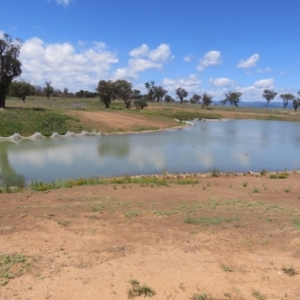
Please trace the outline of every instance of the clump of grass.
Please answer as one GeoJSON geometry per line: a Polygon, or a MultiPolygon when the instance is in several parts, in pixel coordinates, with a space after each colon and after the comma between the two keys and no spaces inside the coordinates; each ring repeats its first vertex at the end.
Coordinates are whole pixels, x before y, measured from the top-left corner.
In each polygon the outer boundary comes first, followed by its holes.
{"type": "Polygon", "coordinates": [[[248,183],[247,182],[243,182],[243,187],[247,187],[248,185],[248,183]]]}
{"type": "Polygon", "coordinates": [[[292,190],[290,188],[286,188],[284,191],[287,193],[288,193],[292,190]]]}
{"type": "Polygon", "coordinates": [[[252,296],[258,300],[266,300],[267,299],[266,296],[262,295],[259,291],[255,290],[252,292],[252,296]]]}
{"type": "Polygon", "coordinates": [[[286,274],[290,276],[294,276],[298,274],[298,273],[294,267],[292,266],[288,267],[284,266],[282,267],[282,271],[286,274]]]}
{"type": "Polygon", "coordinates": [[[268,173],[267,170],[263,169],[260,171],[261,176],[263,176],[267,174],[268,173]]]}
{"type": "Polygon", "coordinates": [[[270,174],[270,179],[287,179],[289,175],[289,173],[285,172],[280,172],[282,173],[274,174],[270,174]]]}
{"type": "Polygon", "coordinates": [[[146,285],[140,285],[139,281],[134,279],[132,280],[130,280],[131,286],[131,288],[129,288],[127,294],[129,299],[133,299],[133,298],[142,296],[147,297],[151,297],[155,295],[157,293],[152,288],[146,285]]]}
{"type": "Polygon", "coordinates": [[[258,188],[255,187],[253,191],[253,193],[259,193],[259,192],[258,188]]]}
{"type": "Polygon", "coordinates": [[[222,264],[221,267],[223,270],[223,271],[228,272],[234,272],[233,268],[232,267],[228,265],[222,264]]]}
{"type": "Polygon", "coordinates": [[[103,206],[99,204],[95,206],[92,206],[91,208],[93,212],[102,212],[103,208],[103,206]]]}
{"type": "Polygon", "coordinates": [[[128,218],[131,218],[136,217],[140,214],[139,213],[138,211],[131,211],[133,212],[128,212],[124,215],[128,218]]]}
{"type": "Polygon", "coordinates": [[[195,294],[189,299],[194,300],[214,300],[212,296],[208,294],[204,293],[200,294],[195,294]]]}
{"type": "Polygon", "coordinates": [[[239,220],[237,219],[239,218],[232,218],[214,217],[210,217],[212,218],[207,217],[193,218],[189,216],[187,216],[184,221],[185,223],[189,224],[193,224],[197,225],[200,224],[209,225],[218,225],[225,222],[226,223],[227,223],[239,220]]]}

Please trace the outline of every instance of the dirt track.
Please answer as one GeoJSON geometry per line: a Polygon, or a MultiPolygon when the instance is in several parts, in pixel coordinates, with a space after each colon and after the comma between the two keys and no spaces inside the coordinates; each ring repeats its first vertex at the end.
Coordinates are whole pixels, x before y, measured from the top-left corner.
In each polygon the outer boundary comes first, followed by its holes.
{"type": "Polygon", "coordinates": [[[194,185],[143,186],[137,184],[85,186],[46,192],[34,192],[26,191],[19,194],[0,194],[0,250],[1,258],[0,299],[126,299],[130,280],[135,279],[155,290],[154,299],[190,299],[195,293],[199,296],[210,295],[215,299],[300,299],[300,275],[289,276],[282,271],[283,266],[300,271],[300,203],[299,174],[294,174],[285,179],[273,179],[249,176],[212,178],[198,178],[198,183],[194,185]],[[8,266],[8,256],[13,260],[14,253],[19,257],[24,254],[25,261],[11,263],[12,267],[9,271],[15,278],[3,277],[3,268],[8,266]]]}

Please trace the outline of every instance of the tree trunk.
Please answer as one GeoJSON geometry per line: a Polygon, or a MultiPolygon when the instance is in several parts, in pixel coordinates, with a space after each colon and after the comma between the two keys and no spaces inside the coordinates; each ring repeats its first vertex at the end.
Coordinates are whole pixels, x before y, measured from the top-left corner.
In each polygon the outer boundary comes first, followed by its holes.
{"type": "Polygon", "coordinates": [[[5,108],[6,93],[6,89],[0,85],[0,108],[5,108]]]}

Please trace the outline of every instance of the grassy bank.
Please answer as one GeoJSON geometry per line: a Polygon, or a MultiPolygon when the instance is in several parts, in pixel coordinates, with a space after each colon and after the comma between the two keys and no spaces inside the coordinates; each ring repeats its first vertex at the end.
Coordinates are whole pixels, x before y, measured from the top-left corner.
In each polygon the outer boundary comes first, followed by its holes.
{"type": "Polygon", "coordinates": [[[4,136],[3,137],[12,135],[16,133],[27,136],[32,134],[36,132],[39,132],[46,136],[48,136],[55,132],[62,134],[66,133],[68,131],[72,131],[76,132],[81,131],[85,126],[77,119],[69,116],[65,113],[61,111],[57,110],[40,108],[23,108],[9,108],[4,110],[0,112],[0,136],[4,136]]]}
{"type": "MultiPolygon", "coordinates": [[[[0,126],[0,136],[8,136],[17,132],[24,135],[30,135],[37,131],[45,135],[49,135],[54,131],[64,134],[67,131],[71,131],[78,132],[82,130],[90,130],[94,128],[92,123],[87,124],[81,119],[79,113],[78,118],[73,116],[73,112],[87,111],[94,112],[111,112],[130,115],[131,116],[141,116],[153,121],[157,120],[166,121],[177,119],[181,120],[202,119],[245,119],[272,120],[300,122],[300,113],[296,113],[291,109],[280,109],[258,108],[245,107],[241,108],[225,107],[215,105],[205,109],[198,105],[174,103],[150,103],[146,109],[142,110],[136,110],[133,106],[131,110],[127,110],[123,102],[119,101],[113,101],[108,111],[98,99],[58,98],[50,98],[29,96],[25,103],[14,98],[7,98],[7,105],[8,109],[1,111],[0,126]]],[[[100,131],[107,132],[115,132],[116,129],[106,124],[100,127],[100,131]]],[[[139,126],[137,131],[144,127],[148,129],[149,126],[139,126]]],[[[126,128],[120,128],[119,131],[126,131],[126,128]]],[[[150,126],[155,130],[156,126],[150,126]]]]}

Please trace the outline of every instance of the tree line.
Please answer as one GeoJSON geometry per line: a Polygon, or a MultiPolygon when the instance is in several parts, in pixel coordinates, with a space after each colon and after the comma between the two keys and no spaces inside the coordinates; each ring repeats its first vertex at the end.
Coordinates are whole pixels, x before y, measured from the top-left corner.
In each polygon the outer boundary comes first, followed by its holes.
{"type": "MultiPolygon", "coordinates": [[[[142,94],[140,90],[134,89],[132,83],[126,80],[100,80],[95,92],[81,90],[75,93],[70,93],[66,87],[62,90],[56,89],[52,86],[50,81],[46,81],[44,87],[39,86],[35,86],[25,81],[16,81],[15,79],[22,74],[21,63],[18,59],[22,43],[20,39],[12,40],[8,34],[4,34],[4,37],[0,41],[0,108],[5,108],[6,95],[17,97],[25,102],[26,96],[32,95],[36,95],[40,96],[45,95],[48,99],[52,96],[61,97],[94,98],[99,97],[104,104],[108,109],[112,100],[119,99],[123,101],[127,109],[130,109],[133,101],[136,108],[141,109],[145,108],[148,102],[173,102],[177,101],[172,96],[168,95],[168,91],[161,86],[157,86],[154,81],[145,82],[146,94],[142,94]]],[[[178,87],[175,92],[181,104],[190,102],[192,104],[201,104],[203,108],[208,107],[212,102],[212,96],[207,93],[200,94],[194,94],[188,99],[188,93],[184,88],[178,87]]],[[[223,105],[228,103],[237,108],[243,93],[231,91],[225,94],[225,98],[219,102],[223,105]]],[[[291,94],[281,94],[280,97],[283,102],[283,107],[286,108],[291,101],[296,112],[300,104],[300,99],[291,94]]],[[[275,91],[266,89],[262,95],[266,102],[266,108],[277,95],[275,91]]],[[[300,89],[297,94],[300,96],[300,89]]]]}

